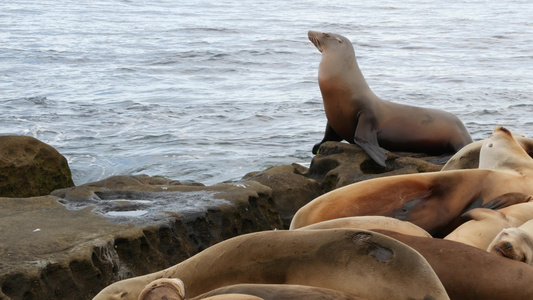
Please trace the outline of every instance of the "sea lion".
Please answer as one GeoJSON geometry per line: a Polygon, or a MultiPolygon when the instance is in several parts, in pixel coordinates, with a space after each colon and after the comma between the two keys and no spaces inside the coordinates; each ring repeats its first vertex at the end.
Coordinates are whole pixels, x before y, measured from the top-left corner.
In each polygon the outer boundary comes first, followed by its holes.
{"type": "Polygon", "coordinates": [[[184,282],[188,297],[194,297],[220,287],[243,283],[292,284],[305,285],[332,289],[366,298],[377,299],[449,299],[435,273],[420,254],[404,244],[378,233],[353,229],[328,229],[292,231],[287,230],[258,232],[239,236],[218,243],[174,266],[158,272],[117,282],[102,290],[94,299],[109,299],[136,300],[145,285],[159,278],[179,278],[184,282]]]}
{"type": "Polygon", "coordinates": [[[533,220],[529,220],[520,226],[515,228],[505,228],[497,235],[487,248],[488,252],[508,258],[526,263],[533,266],[533,220]]]}
{"type": "Polygon", "coordinates": [[[481,169],[504,170],[531,175],[533,171],[533,161],[522,145],[517,140],[509,130],[501,126],[496,128],[491,136],[484,140],[480,151],[479,168],[481,169]]]}
{"type": "Polygon", "coordinates": [[[279,284],[240,284],[221,287],[193,298],[186,297],[186,292],[183,282],[177,278],[160,278],[148,284],[143,290],[139,296],[138,300],[159,300],[163,299],[174,300],[226,299],[252,299],[275,300],[319,300],[323,299],[340,300],[362,300],[365,299],[351,294],[329,289],[301,285],[279,284]]]}
{"type": "Polygon", "coordinates": [[[181,280],[177,278],[161,278],[151,282],[143,288],[137,300],[159,300],[163,299],[174,300],[186,300],[186,295],[185,286],[181,280]]]}
{"type": "Polygon", "coordinates": [[[345,140],[350,143],[358,145],[377,163],[385,167],[386,149],[390,151],[396,151],[419,152],[437,155],[456,152],[464,146],[472,142],[472,138],[461,121],[453,114],[440,110],[405,105],[383,100],[376,96],[368,85],[357,63],[352,43],[345,37],[337,34],[309,31],[308,36],[310,40],[322,54],[318,75],[319,86],[322,94],[327,121],[324,138],[313,147],[312,154],[317,154],[319,146],[326,141],[338,141],[345,140]]]}
{"type": "Polygon", "coordinates": [[[300,285],[282,284],[239,284],[219,288],[191,299],[191,300],[210,299],[205,297],[210,297],[216,295],[222,295],[234,293],[241,294],[253,295],[265,300],[321,300],[325,299],[334,300],[361,300],[366,299],[347,293],[330,289],[300,285]]]}
{"type": "Polygon", "coordinates": [[[344,228],[364,229],[368,230],[377,229],[381,229],[395,231],[404,234],[426,237],[432,237],[428,232],[410,222],[404,221],[389,217],[381,216],[358,216],[354,217],[348,217],[335,219],[321,222],[299,228],[296,230],[312,230],[321,229],[344,228]]]}
{"type": "MultiPolygon", "coordinates": [[[[265,299],[256,296],[245,294],[224,294],[220,295],[215,295],[210,297],[204,298],[202,299],[207,300],[263,300],[265,299]]],[[[166,299],[161,299],[164,300],[168,300],[166,299]]]]}
{"type": "MultiPolygon", "coordinates": [[[[529,169],[533,161],[514,139],[508,130],[502,127],[496,127],[491,138],[487,140],[487,148],[480,160],[493,159],[501,153],[506,153],[505,163],[495,163],[494,166],[503,170],[485,169],[473,169],[435,172],[382,177],[359,182],[336,189],[316,198],[298,210],[292,220],[290,229],[294,229],[315,223],[342,217],[372,215],[388,216],[411,222],[427,231],[433,236],[445,236],[462,223],[460,215],[469,210],[477,207],[494,208],[503,207],[517,203],[505,202],[513,200],[496,198],[503,194],[515,192],[529,194],[533,194],[533,168],[529,169]],[[491,141],[493,146],[489,147],[491,141]]],[[[514,198],[517,202],[523,200],[514,198]]]]}
{"type": "MultiPolygon", "coordinates": [[[[446,163],[442,168],[441,171],[463,169],[474,169],[479,167],[479,161],[480,151],[482,146],[486,139],[473,142],[465,146],[452,156],[446,163]]],[[[512,132],[513,137],[528,154],[531,157],[533,157],[533,138],[530,138],[525,135],[521,133],[516,132],[512,132]]]]}
{"type": "MultiPolygon", "coordinates": [[[[533,218],[533,202],[520,203],[496,210],[481,208],[476,208],[465,213],[462,218],[468,221],[461,225],[443,239],[452,240],[476,247],[483,250],[487,249],[489,245],[500,232],[505,228],[517,227],[529,220],[533,218]]],[[[525,197],[532,199],[530,195],[519,194],[518,196],[525,197]]]]}
{"type": "Polygon", "coordinates": [[[520,300],[533,299],[533,268],[523,263],[504,258],[464,244],[452,241],[440,239],[431,239],[406,235],[390,231],[376,230],[378,232],[389,236],[410,246],[424,256],[435,271],[445,287],[450,299],[487,300],[505,300],[509,299],[520,300]]]}

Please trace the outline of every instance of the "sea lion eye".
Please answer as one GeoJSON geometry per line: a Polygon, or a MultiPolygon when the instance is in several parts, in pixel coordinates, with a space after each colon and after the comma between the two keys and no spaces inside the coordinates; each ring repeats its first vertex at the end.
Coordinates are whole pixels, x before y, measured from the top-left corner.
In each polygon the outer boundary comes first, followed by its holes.
{"type": "Polygon", "coordinates": [[[321,33],[325,36],[324,37],[328,38],[331,36],[327,33],[321,33]]]}

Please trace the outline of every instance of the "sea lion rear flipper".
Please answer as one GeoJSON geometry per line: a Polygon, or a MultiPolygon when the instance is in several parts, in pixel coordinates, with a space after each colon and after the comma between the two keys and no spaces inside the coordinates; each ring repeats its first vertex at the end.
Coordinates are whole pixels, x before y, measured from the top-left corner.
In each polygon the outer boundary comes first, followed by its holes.
{"type": "Polygon", "coordinates": [[[364,117],[364,114],[360,114],[358,117],[358,121],[355,132],[354,139],[354,143],[361,147],[375,162],[382,166],[386,166],[385,162],[386,156],[386,151],[378,145],[377,136],[377,131],[372,127],[373,122],[364,117]]]}
{"type": "Polygon", "coordinates": [[[327,123],[324,135],[322,141],[314,145],[312,152],[314,154],[318,154],[320,145],[327,141],[341,141],[344,139],[338,135],[333,129],[330,125],[328,121],[327,123]]]}
{"type": "Polygon", "coordinates": [[[516,204],[521,203],[523,203],[531,201],[532,196],[528,194],[515,192],[516,193],[508,193],[498,196],[482,206],[483,208],[498,209],[516,204]]]}

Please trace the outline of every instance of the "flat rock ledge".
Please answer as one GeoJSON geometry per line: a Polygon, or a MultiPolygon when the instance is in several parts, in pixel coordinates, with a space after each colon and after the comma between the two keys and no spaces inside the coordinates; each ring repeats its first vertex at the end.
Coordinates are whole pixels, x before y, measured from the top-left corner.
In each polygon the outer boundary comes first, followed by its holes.
{"type": "Polygon", "coordinates": [[[309,169],[297,164],[273,167],[266,170],[245,175],[243,180],[208,186],[196,183],[183,183],[163,178],[143,175],[131,176],[116,176],[100,181],[69,188],[58,189],[45,196],[22,198],[0,198],[0,257],[0,299],[90,299],[106,286],[116,281],[157,271],[172,266],[218,242],[242,234],[264,230],[287,229],[296,210],[323,193],[350,183],[382,176],[439,170],[449,157],[427,157],[423,155],[388,153],[386,169],[377,165],[357,146],[343,143],[329,142],[321,146],[319,155],[315,156],[309,169]]]}

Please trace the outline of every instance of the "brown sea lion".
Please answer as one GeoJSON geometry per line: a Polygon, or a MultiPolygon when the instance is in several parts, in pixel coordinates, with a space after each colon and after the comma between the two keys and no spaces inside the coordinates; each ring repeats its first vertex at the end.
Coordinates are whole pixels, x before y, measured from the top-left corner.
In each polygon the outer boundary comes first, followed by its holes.
{"type": "Polygon", "coordinates": [[[208,297],[216,295],[223,295],[232,293],[253,295],[261,298],[265,300],[322,300],[326,299],[333,300],[361,300],[366,299],[347,293],[330,289],[300,285],[282,284],[239,284],[219,288],[191,299],[192,300],[209,299],[208,297]]]}
{"type": "MultiPolygon", "coordinates": [[[[207,300],[266,300],[264,299],[256,296],[245,294],[223,294],[219,295],[215,295],[210,297],[204,298],[202,299],[207,300]]],[[[168,300],[166,299],[160,299],[163,300],[168,300]]],[[[172,299],[167,299],[170,300],[172,299]]]]}
{"type": "MultiPolygon", "coordinates": [[[[467,212],[462,217],[468,221],[461,225],[443,239],[452,240],[476,247],[485,251],[494,239],[503,229],[520,226],[524,223],[533,218],[533,202],[527,203],[520,203],[496,210],[481,208],[477,208],[467,212]]],[[[523,195],[531,199],[531,195],[523,195]]]]}
{"type": "Polygon", "coordinates": [[[382,216],[357,216],[355,217],[348,217],[335,219],[321,222],[299,228],[296,230],[312,230],[321,229],[344,228],[364,229],[366,230],[379,229],[395,231],[404,234],[426,237],[432,237],[427,231],[409,222],[400,220],[394,218],[382,216]]]}
{"type": "Polygon", "coordinates": [[[506,170],[525,175],[532,175],[533,171],[533,161],[521,143],[519,143],[513,134],[507,129],[503,127],[497,127],[493,132],[493,134],[483,141],[480,151],[479,169],[506,170]]]}
{"type": "MultiPolygon", "coordinates": [[[[476,141],[465,146],[452,156],[446,163],[440,171],[452,170],[465,169],[470,169],[479,168],[479,161],[480,151],[482,146],[486,139],[482,140],[476,141]]],[[[533,157],[533,138],[529,138],[523,134],[516,132],[512,132],[513,137],[528,154],[531,157],[533,157]]]]}
{"type": "Polygon", "coordinates": [[[242,235],[221,242],[170,268],[154,273],[117,282],[102,290],[94,299],[109,299],[136,300],[142,289],[149,283],[160,278],[180,278],[185,285],[188,296],[194,297],[223,286],[245,283],[292,284],[305,285],[332,289],[366,298],[377,299],[449,299],[441,283],[427,262],[420,254],[404,244],[378,233],[353,229],[326,229],[328,230],[276,231],[266,231],[242,235]]]}
{"type": "Polygon", "coordinates": [[[173,300],[186,300],[186,295],[185,286],[181,280],[176,278],[161,278],[151,282],[143,288],[137,300],[160,300],[164,299],[173,300]]]}
{"type": "Polygon", "coordinates": [[[533,266],[533,220],[529,220],[518,227],[503,229],[494,239],[487,248],[488,252],[508,258],[526,263],[533,266]]]}
{"type": "Polygon", "coordinates": [[[378,164],[385,166],[386,150],[397,151],[419,152],[437,155],[456,152],[464,146],[472,142],[472,138],[461,121],[453,114],[441,110],[410,106],[382,100],[373,93],[360,70],[356,60],[352,43],[345,37],[337,34],[309,31],[308,36],[311,41],[322,54],[318,75],[318,80],[323,99],[326,116],[328,120],[323,140],[314,146],[312,152],[316,154],[320,145],[327,141],[338,141],[345,140],[350,143],[359,145],[378,164]]]}
{"type": "Polygon", "coordinates": [[[445,287],[450,298],[460,300],[484,300],[488,299],[495,300],[520,300],[533,299],[533,268],[526,264],[501,257],[473,247],[452,241],[440,239],[431,239],[406,235],[390,231],[376,230],[379,232],[385,234],[410,246],[424,256],[436,272],[445,287]]]}
{"type": "Polygon", "coordinates": [[[460,217],[465,211],[478,207],[499,208],[514,204],[505,201],[522,201],[526,199],[514,198],[501,199],[496,197],[508,193],[518,193],[533,194],[533,169],[528,168],[533,164],[533,160],[520,146],[507,129],[497,126],[487,144],[487,148],[480,160],[487,159],[494,160],[498,153],[506,153],[505,163],[494,163],[502,170],[474,169],[421,173],[377,178],[348,185],[329,192],[313,200],[298,210],[291,223],[290,228],[295,229],[315,223],[342,217],[372,215],[388,216],[411,222],[427,231],[434,236],[445,236],[461,224],[460,217]],[[488,146],[492,142],[493,147],[488,146]]]}

